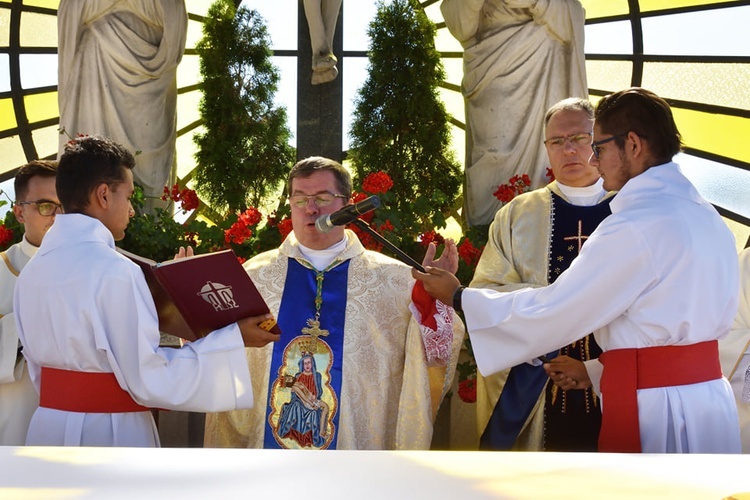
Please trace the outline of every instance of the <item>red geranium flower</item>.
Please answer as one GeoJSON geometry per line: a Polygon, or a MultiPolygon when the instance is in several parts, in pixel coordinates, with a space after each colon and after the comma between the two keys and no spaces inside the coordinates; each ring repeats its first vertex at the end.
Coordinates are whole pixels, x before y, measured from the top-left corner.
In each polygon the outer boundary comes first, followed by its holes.
{"type": "Polygon", "coordinates": [[[429,246],[430,243],[434,241],[437,245],[444,244],[444,237],[437,232],[433,230],[420,234],[420,244],[425,247],[429,246]]]}
{"type": "Polygon", "coordinates": [[[13,231],[2,224],[0,227],[0,247],[4,247],[12,242],[14,237],[13,231]]]}
{"type": "Polygon", "coordinates": [[[459,397],[463,402],[470,403],[475,403],[477,394],[476,379],[466,379],[459,381],[458,386],[458,393],[459,397]]]}
{"type": "Polygon", "coordinates": [[[362,185],[362,189],[368,193],[375,194],[385,193],[393,187],[393,181],[389,175],[381,170],[367,175],[363,181],[362,185]]]}
{"type": "Polygon", "coordinates": [[[466,264],[470,266],[475,266],[478,262],[481,255],[482,250],[475,247],[469,238],[465,238],[463,242],[458,246],[458,252],[459,256],[463,259],[466,264]]]}

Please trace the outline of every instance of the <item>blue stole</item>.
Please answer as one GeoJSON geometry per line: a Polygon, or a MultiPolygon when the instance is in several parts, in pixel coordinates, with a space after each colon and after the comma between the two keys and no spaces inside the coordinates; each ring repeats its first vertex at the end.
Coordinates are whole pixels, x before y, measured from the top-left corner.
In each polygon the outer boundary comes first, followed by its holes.
{"type": "MultiPolygon", "coordinates": [[[[480,439],[480,450],[511,450],[514,444],[546,385],[549,378],[541,365],[535,366],[526,363],[512,367],[489,421],[480,439]]],[[[609,206],[612,197],[602,201],[596,205],[588,207],[572,205],[551,191],[551,206],[550,215],[551,233],[548,260],[548,284],[553,283],[578,254],[585,240],[596,228],[602,220],[612,213],[609,206]]],[[[549,359],[559,356],[559,349],[546,354],[549,359]]]]}
{"type": "Polygon", "coordinates": [[[316,278],[317,272],[290,258],[277,322],[282,332],[280,341],[274,345],[271,363],[264,440],[264,448],[293,448],[336,449],[342,376],[344,324],[347,298],[349,260],[324,272],[319,327],[327,331],[328,335],[316,337],[305,333],[313,330],[310,320],[315,318],[316,278]]]}

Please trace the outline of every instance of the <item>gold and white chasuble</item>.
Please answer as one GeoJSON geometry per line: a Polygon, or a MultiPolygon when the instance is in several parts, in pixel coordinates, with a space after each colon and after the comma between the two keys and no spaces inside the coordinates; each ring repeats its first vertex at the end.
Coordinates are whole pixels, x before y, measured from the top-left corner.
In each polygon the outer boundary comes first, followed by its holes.
{"type": "Polygon", "coordinates": [[[309,314],[310,304],[282,303],[286,286],[315,288],[315,284],[287,281],[297,267],[313,267],[304,258],[292,232],[279,248],[259,255],[245,263],[245,267],[282,327],[282,338],[277,344],[246,350],[256,403],[253,409],[207,414],[205,446],[261,448],[270,446],[285,448],[338,449],[429,449],[432,437],[434,417],[442,399],[451,386],[464,333],[463,325],[452,309],[437,303],[439,326],[452,321],[452,338],[443,337],[440,353],[436,356],[434,332],[424,332],[410,310],[413,281],[408,266],[379,253],[365,250],[354,233],[346,230],[347,246],[322,275],[323,301],[318,325],[309,314]],[[329,299],[326,281],[334,280],[333,273],[342,265],[348,265],[342,284],[346,284],[346,296],[338,303],[329,299]],[[343,302],[343,340],[331,325],[331,316],[341,315],[343,302]],[[336,395],[335,384],[337,363],[340,371],[340,390],[336,395]],[[283,327],[291,320],[301,327],[289,332],[283,327]],[[341,354],[336,354],[336,341],[341,345],[341,354]],[[301,438],[302,431],[311,429],[306,438],[301,438]],[[285,318],[278,316],[281,308],[282,314],[294,316],[285,318]]]}

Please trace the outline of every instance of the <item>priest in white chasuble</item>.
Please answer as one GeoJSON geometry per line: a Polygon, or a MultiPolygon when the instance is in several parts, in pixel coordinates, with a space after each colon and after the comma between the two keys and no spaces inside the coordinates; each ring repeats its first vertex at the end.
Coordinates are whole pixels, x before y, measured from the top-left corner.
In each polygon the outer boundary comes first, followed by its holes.
{"type": "MultiPolygon", "coordinates": [[[[550,285],[570,264],[577,255],[588,237],[604,218],[610,215],[609,203],[614,193],[605,191],[598,171],[588,163],[593,126],[593,108],[589,101],[578,98],[569,98],[552,105],[545,117],[545,144],[549,161],[555,180],[546,187],[519,195],[499,210],[490,229],[489,238],[477,267],[471,286],[506,291],[550,285]]],[[[601,419],[599,399],[591,388],[564,391],[551,383],[539,361],[531,361],[487,377],[478,376],[477,412],[480,448],[497,450],[556,451],[596,451],[601,419]]],[[[561,355],[584,361],[597,358],[601,351],[591,332],[581,332],[582,339],[548,354],[549,359],[561,355]]]]}
{"type": "MultiPolygon", "coordinates": [[[[288,175],[293,231],[278,249],[258,255],[244,265],[277,319],[282,332],[281,342],[259,350],[247,350],[256,405],[249,409],[207,415],[205,445],[220,447],[337,449],[429,449],[434,418],[443,396],[450,389],[465,329],[452,308],[429,298],[410,276],[410,267],[380,253],[365,250],[355,234],[338,225],[325,234],[315,228],[315,220],[347,205],[352,193],[350,174],[338,163],[319,156],[300,161],[288,175]]],[[[458,259],[455,243],[448,241],[441,257],[435,261],[435,246],[430,247],[424,263],[456,271],[458,259]]]]}

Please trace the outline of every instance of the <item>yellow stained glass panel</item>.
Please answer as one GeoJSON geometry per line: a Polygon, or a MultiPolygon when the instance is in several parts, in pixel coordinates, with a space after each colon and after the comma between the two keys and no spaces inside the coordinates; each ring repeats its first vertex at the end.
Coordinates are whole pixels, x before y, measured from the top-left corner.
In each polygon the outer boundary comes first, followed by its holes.
{"type": "Polygon", "coordinates": [[[60,0],[25,0],[23,5],[30,6],[39,7],[53,9],[57,10],[59,6],[60,0]]]}
{"type": "Polygon", "coordinates": [[[178,95],[177,131],[201,119],[199,111],[199,102],[202,96],[202,92],[197,90],[178,95]]]}
{"type": "Polygon", "coordinates": [[[628,14],[630,11],[627,0],[582,0],[581,2],[586,12],[586,18],[590,19],[628,14]]]}
{"type": "Polygon", "coordinates": [[[13,176],[11,175],[6,175],[5,172],[12,170],[26,163],[26,158],[18,135],[6,138],[0,139],[0,158],[2,158],[3,166],[3,173],[0,179],[4,180],[13,176]]]}
{"type": "Polygon", "coordinates": [[[750,109],[750,92],[748,92],[748,82],[750,82],[750,64],[688,63],[645,63],[643,73],[642,86],[651,90],[662,96],[680,100],[697,102],[740,109],[750,109]]]}
{"type": "Polygon", "coordinates": [[[178,178],[183,179],[197,166],[194,156],[196,148],[193,142],[193,135],[198,132],[204,133],[205,131],[201,126],[181,136],[177,137],[176,142],[176,151],[177,173],[178,178]]]}
{"type": "Polygon", "coordinates": [[[32,131],[32,136],[39,158],[46,158],[56,156],[58,151],[60,136],[57,124],[32,131]]]}
{"type": "Polygon", "coordinates": [[[179,89],[194,85],[201,81],[200,68],[200,61],[198,55],[183,55],[180,63],[177,68],[177,84],[179,89]]]}
{"type": "Polygon", "coordinates": [[[190,19],[187,24],[186,43],[186,49],[194,49],[198,42],[202,39],[203,35],[203,23],[201,22],[190,19]]]}
{"type": "Polygon", "coordinates": [[[13,104],[11,97],[5,99],[0,99],[0,131],[3,131],[15,128],[17,127],[17,122],[15,116],[13,104]]]}
{"type": "Polygon", "coordinates": [[[23,12],[21,17],[20,30],[19,34],[20,38],[20,43],[22,47],[57,47],[57,16],[28,12],[23,12]]]}
{"type": "Polygon", "coordinates": [[[10,10],[4,7],[0,7],[0,47],[9,47],[9,38],[10,10]]]}
{"type": "Polygon", "coordinates": [[[594,60],[586,60],[586,67],[588,88],[609,91],[617,91],[631,86],[632,65],[632,61],[616,61],[594,60]]]}
{"type": "Polygon", "coordinates": [[[40,121],[59,117],[59,110],[57,96],[57,92],[48,92],[48,93],[28,95],[24,97],[24,103],[28,120],[32,124],[40,121]]]}
{"type": "Polygon", "coordinates": [[[695,6],[721,3],[725,3],[725,0],[640,0],[639,5],[641,12],[645,12],[695,6]]]}
{"type": "Polygon", "coordinates": [[[677,125],[682,135],[685,146],[721,156],[732,158],[745,162],[750,163],[750,150],[745,143],[750,135],[750,119],[691,110],[673,107],[672,111],[677,125]]]}

